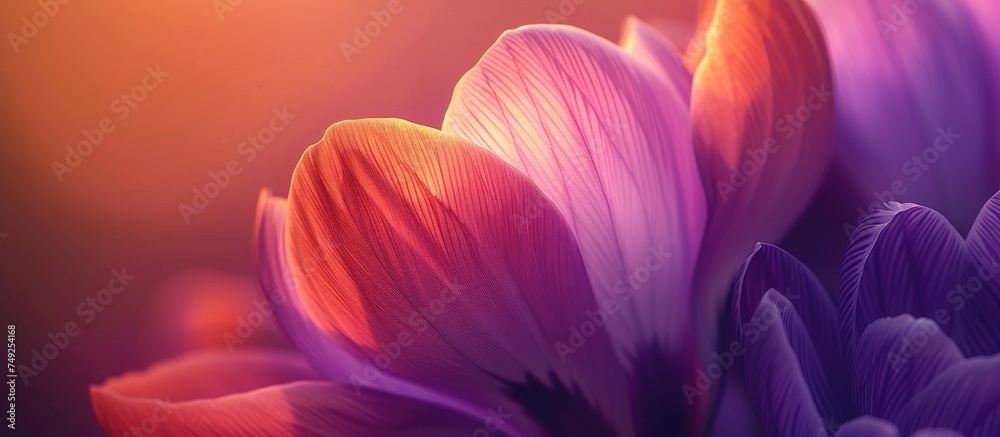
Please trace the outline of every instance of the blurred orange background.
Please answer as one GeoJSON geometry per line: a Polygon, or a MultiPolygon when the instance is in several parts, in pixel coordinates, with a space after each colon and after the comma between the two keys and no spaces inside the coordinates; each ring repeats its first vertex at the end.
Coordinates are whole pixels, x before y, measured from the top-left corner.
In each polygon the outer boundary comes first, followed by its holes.
{"type": "MultiPolygon", "coordinates": [[[[395,116],[438,128],[455,84],[506,28],[561,19],[617,42],[623,18],[629,13],[651,21],[672,17],[680,21],[694,20],[694,0],[506,0],[502,1],[402,0],[386,25],[371,25],[392,2],[385,0],[294,1],[258,0],[92,1],[38,0],[2,3],[0,25],[8,44],[0,49],[2,111],[0,254],[3,324],[16,324],[19,363],[27,363],[33,350],[49,342],[47,334],[61,331],[67,322],[80,322],[77,306],[106,286],[113,269],[124,268],[136,278],[27,385],[18,387],[18,429],[33,435],[97,435],[101,431],[91,416],[87,385],[179,352],[163,345],[184,329],[171,322],[174,310],[158,293],[174,293],[184,280],[160,287],[173,274],[198,268],[252,279],[251,231],[258,190],[263,186],[285,195],[292,171],[302,151],[320,138],[327,126],[342,119],[395,116]],[[232,160],[240,170],[197,214],[182,215],[180,204],[192,205],[195,190],[203,187],[232,160]],[[251,158],[244,140],[270,126],[274,110],[295,115],[251,158]],[[88,137],[102,138],[87,156],[67,159],[67,150],[88,137]],[[355,32],[367,26],[379,32],[366,43],[355,32]],[[35,32],[25,23],[41,12],[47,15],[35,32]],[[164,73],[157,79],[146,75],[158,67],[164,73]],[[131,105],[121,100],[123,94],[132,94],[131,105]]],[[[222,317],[235,326],[241,307],[222,317]]]]}

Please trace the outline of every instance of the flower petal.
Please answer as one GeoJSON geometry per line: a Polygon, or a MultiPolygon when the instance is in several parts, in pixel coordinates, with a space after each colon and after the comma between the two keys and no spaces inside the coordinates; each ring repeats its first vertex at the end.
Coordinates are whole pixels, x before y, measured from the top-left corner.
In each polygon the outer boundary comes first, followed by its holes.
{"type": "MultiPolygon", "coordinates": [[[[821,366],[818,372],[819,379],[809,383],[821,417],[839,420],[849,417],[850,405],[844,402],[849,397],[848,380],[837,322],[837,314],[832,301],[811,271],[788,253],[775,246],[767,244],[758,244],[741,268],[736,281],[733,296],[733,315],[740,341],[747,343],[748,331],[759,330],[760,319],[754,319],[762,299],[768,293],[777,293],[792,304],[803,325],[810,352],[817,354],[816,361],[821,366]]],[[[807,372],[803,377],[810,378],[816,375],[807,372]]]]}
{"type": "Polygon", "coordinates": [[[770,436],[804,436],[825,435],[826,427],[811,393],[823,385],[828,385],[815,350],[808,337],[806,329],[791,303],[777,291],[771,290],[764,295],[753,316],[754,323],[744,334],[747,391],[751,404],[765,432],[770,436]]]}
{"type": "Polygon", "coordinates": [[[160,362],[140,373],[129,373],[116,378],[110,378],[100,386],[91,388],[100,391],[110,391],[128,397],[165,398],[169,396],[171,402],[178,402],[214,398],[249,391],[266,386],[304,380],[320,380],[300,355],[289,352],[274,352],[248,349],[231,353],[214,350],[190,352],[179,357],[160,362]]]}
{"type": "MultiPolygon", "coordinates": [[[[986,41],[985,46],[992,51],[993,78],[1000,70],[1000,29],[995,24],[994,17],[1000,16],[1000,3],[990,0],[963,0],[962,3],[977,21],[986,41]]],[[[993,86],[997,96],[993,102],[1000,101],[1000,86],[993,86]]]]}
{"type": "Polygon", "coordinates": [[[928,428],[919,430],[912,434],[911,433],[911,437],[965,437],[963,434],[953,430],[940,428],[928,428]]]}
{"type": "Polygon", "coordinates": [[[836,432],[835,437],[900,437],[898,429],[893,423],[877,418],[869,416],[861,416],[841,426],[836,432]]]}
{"type": "Polygon", "coordinates": [[[258,204],[256,219],[255,243],[260,281],[270,308],[281,327],[312,365],[331,381],[343,385],[351,385],[356,394],[371,389],[442,405],[472,417],[477,417],[487,410],[487,406],[480,408],[383,371],[377,364],[365,359],[364,353],[344,336],[335,332],[324,332],[310,317],[294,283],[297,277],[314,273],[317,263],[305,262],[311,269],[305,270],[288,259],[286,240],[287,230],[287,203],[285,199],[272,196],[268,190],[262,190],[258,204]]]}
{"type": "Polygon", "coordinates": [[[710,217],[699,265],[698,282],[701,311],[712,315],[725,296],[723,292],[737,269],[744,254],[750,251],[756,241],[775,241],[785,233],[805,209],[823,178],[833,147],[831,137],[833,126],[832,83],[823,38],[812,14],[799,0],[718,0],[712,25],[706,36],[705,55],[695,71],[691,103],[694,142],[709,200],[710,217]]]}
{"type": "Polygon", "coordinates": [[[991,355],[1000,352],[1000,330],[994,322],[994,316],[1000,309],[1000,284],[996,279],[1000,266],[997,259],[1000,248],[1000,197],[995,196],[983,208],[966,242],[941,215],[930,209],[910,204],[889,203],[865,219],[852,239],[844,263],[840,301],[841,323],[851,352],[860,332],[875,319],[907,313],[920,317],[933,318],[954,341],[966,356],[991,355]]]}
{"type": "Polygon", "coordinates": [[[293,355],[243,351],[232,354],[214,352],[193,354],[156,365],[145,371],[110,379],[100,386],[92,386],[90,390],[92,404],[99,421],[109,435],[153,434],[162,435],[286,435],[309,436],[345,435],[376,435],[455,434],[472,432],[482,426],[482,422],[441,407],[370,390],[356,396],[346,387],[318,380],[301,358],[293,355]]]}
{"type": "Polygon", "coordinates": [[[967,258],[962,277],[964,282],[959,284],[946,296],[946,300],[953,306],[954,322],[950,334],[968,356],[1000,354],[1000,326],[997,322],[997,316],[1000,312],[1000,281],[997,277],[1000,269],[1000,192],[985,204],[974,224],[967,239],[967,258]]]}
{"type": "Polygon", "coordinates": [[[905,405],[894,421],[905,434],[921,428],[943,428],[955,430],[971,437],[990,437],[1000,435],[1000,414],[996,414],[1000,407],[1000,355],[989,357],[972,358],[952,366],[940,375],[905,405]]]}
{"type": "Polygon", "coordinates": [[[978,30],[973,16],[961,2],[866,0],[848,8],[837,0],[810,0],[822,22],[833,63],[837,105],[837,138],[839,153],[851,158],[847,161],[870,194],[880,202],[896,200],[918,203],[938,210],[964,233],[975,219],[976,207],[989,198],[1000,183],[1000,173],[994,171],[1000,162],[996,121],[998,114],[996,74],[991,70],[989,44],[978,30]]]}
{"type": "MultiPolygon", "coordinates": [[[[668,350],[683,350],[690,346],[690,297],[692,276],[705,221],[704,197],[691,144],[687,83],[676,83],[682,74],[665,75],[652,58],[662,55],[661,42],[638,36],[632,50],[650,50],[642,61],[607,41],[582,30],[563,26],[527,26],[504,34],[457,86],[442,128],[493,152],[527,175],[567,220],[579,243],[598,302],[620,306],[621,313],[607,321],[621,360],[628,365],[640,345],[663,341],[668,350]]],[[[527,227],[539,205],[549,205],[548,199],[524,198],[525,206],[511,218],[518,227],[527,227]]]]}
{"type": "MultiPolygon", "coordinates": [[[[288,242],[292,261],[301,265],[311,260],[322,260],[315,272],[294,280],[310,318],[325,332],[339,332],[362,348],[368,357],[401,375],[449,392],[490,397],[507,396],[520,402],[581,400],[571,406],[590,416],[575,426],[611,427],[628,434],[630,420],[620,371],[607,333],[587,318],[596,307],[579,249],[563,218],[547,202],[530,181],[491,154],[456,137],[400,120],[364,120],[338,123],[328,129],[322,141],[307,150],[295,171],[288,201],[288,242]],[[541,202],[532,221],[519,226],[509,218],[521,212],[527,198],[541,202]],[[575,341],[572,332],[582,332],[588,335],[575,341]]],[[[559,417],[537,416],[532,418],[548,428],[559,417]]]]}
{"type": "Polygon", "coordinates": [[[950,338],[945,335],[934,321],[926,319],[915,319],[908,314],[891,318],[879,319],[867,327],[859,341],[853,381],[854,402],[860,413],[885,419],[892,420],[907,401],[926,386],[939,374],[954,364],[964,360],[962,353],[950,338]]]}
{"type": "Polygon", "coordinates": [[[946,302],[947,291],[954,288],[959,281],[965,258],[965,244],[961,237],[942,215],[930,209],[911,204],[890,203],[864,219],[852,238],[843,265],[839,303],[842,327],[851,357],[861,334],[869,324],[878,319],[907,313],[940,321],[945,325],[942,313],[952,306],[946,302]]]}
{"type": "Polygon", "coordinates": [[[623,50],[630,54],[636,59],[667,76],[667,84],[676,89],[677,93],[683,96],[690,96],[692,77],[678,54],[678,49],[658,31],[646,23],[634,16],[627,17],[623,26],[620,44],[623,50]]]}

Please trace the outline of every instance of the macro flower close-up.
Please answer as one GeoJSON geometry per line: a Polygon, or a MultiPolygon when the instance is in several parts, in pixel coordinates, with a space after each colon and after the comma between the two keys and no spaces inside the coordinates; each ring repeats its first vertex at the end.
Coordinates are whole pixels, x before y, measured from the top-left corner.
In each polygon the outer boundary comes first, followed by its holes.
{"type": "MultiPolygon", "coordinates": [[[[135,32],[134,56],[156,53],[170,66],[147,65],[139,82],[111,102],[109,113],[46,167],[46,184],[15,197],[14,243],[11,276],[28,297],[8,321],[9,429],[34,435],[185,436],[924,436],[1000,436],[1000,217],[1000,34],[990,22],[1000,10],[993,0],[679,0],[649,1],[559,0],[548,6],[381,0],[357,6],[253,4],[222,0],[192,15],[186,3],[158,18],[103,4],[105,30],[76,43],[95,58],[75,91],[87,95],[86,80],[114,80],[113,61],[95,56],[100,47],[135,32]],[[119,262],[102,290],[74,296],[40,290],[84,281],[77,272],[110,259],[119,262]],[[62,425],[33,412],[40,405],[73,405],[62,425]],[[72,210],[95,235],[72,235],[57,219],[72,210]],[[75,317],[59,324],[45,308],[65,300],[75,317]],[[363,21],[326,20],[339,12],[362,11],[363,21]]],[[[22,32],[9,34],[14,54],[31,53],[11,76],[30,85],[15,101],[62,93],[55,81],[29,73],[40,59],[67,66],[78,49],[44,39],[70,9],[42,2],[45,25],[26,14],[22,32]]],[[[49,107],[30,107],[12,138],[43,143],[60,131],[44,120],[49,107]]],[[[50,111],[90,121],[98,111],[69,102],[50,111]]]]}

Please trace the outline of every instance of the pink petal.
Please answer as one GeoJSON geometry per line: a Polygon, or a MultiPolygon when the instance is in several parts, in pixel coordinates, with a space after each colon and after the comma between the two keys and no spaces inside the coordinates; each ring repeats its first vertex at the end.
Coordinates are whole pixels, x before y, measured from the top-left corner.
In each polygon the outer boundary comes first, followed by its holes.
{"type": "Polygon", "coordinates": [[[319,381],[301,358],[293,355],[260,352],[212,353],[204,352],[162,362],[144,371],[110,379],[100,386],[92,386],[90,390],[93,407],[102,426],[109,435],[216,436],[243,435],[268,435],[327,436],[332,435],[381,436],[436,435],[470,433],[483,426],[483,422],[438,406],[369,390],[357,396],[347,387],[319,381]]]}
{"type": "Polygon", "coordinates": [[[528,230],[539,207],[552,204],[566,217],[579,243],[598,302],[616,305],[620,311],[607,322],[623,363],[636,355],[637,345],[663,342],[669,351],[685,351],[691,347],[689,308],[692,277],[705,219],[704,195],[691,146],[687,77],[661,58],[667,49],[643,26],[633,20],[626,44],[636,56],[588,32],[563,26],[528,26],[506,32],[458,84],[442,128],[493,152],[532,179],[542,192],[536,198],[525,198],[511,225],[528,230]]]}
{"type": "Polygon", "coordinates": [[[628,16],[624,22],[620,45],[625,51],[641,62],[667,76],[667,85],[675,89],[675,92],[681,95],[690,97],[692,77],[678,54],[678,49],[657,30],[634,16],[628,16]]]}

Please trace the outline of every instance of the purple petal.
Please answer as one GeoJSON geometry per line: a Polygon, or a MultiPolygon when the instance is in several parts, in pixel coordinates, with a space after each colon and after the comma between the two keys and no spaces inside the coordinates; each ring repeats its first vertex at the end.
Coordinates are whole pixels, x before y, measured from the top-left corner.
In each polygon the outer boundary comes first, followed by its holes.
{"type": "Polygon", "coordinates": [[[826,427],[812,395],[813,392],[828,393],[830,388],[815,350],[808,337],[806,329],[791,303],[779,293],[773,290],[766,293],[757,308],[751,321],[751,325],[743,335],[746,353],[746,375],[747,391],[751,405],[763,428],[769,436],[810,436],[825,435],[826,427]]]}
{"type": "Polygon", "coordinates": [[[758,244],[741,268],[736,281],[734,293],[734,322],[739,332],[739,338],[746,342],[746,331],[755,327],[751,315],[755,314],[761,300],[768,293],[778,293],[794,306],[795,312],[800,316],[810,344],[816,346],[814,350],[828,384],[817,383],[811,384],[822,389],[812,391],[822,417],[846,418],[851,407],[845,403],[848,398],[848,382],[835,309],[832,301],[811,271],[792,256],[778,247],[767,244],[758,244]]]}
{"type": "Polygon", "coordinates": [[[931,382],[936,376],[964,358],[958,348],[941,330],[935,322],[927,319],[914,319],[910,314],[875,321],[865,330],[859,342],[853,381],[854,400],[860,414],[865,414],[885,419],[893,419],[906,402],[931,382]]]}
{"type": "Polygon", "coordinates": [[[943,216],[930,209],[910,204],[891,204],[864,219],[851,240],[843,265],[839,302],[841,326],[847,340],[849,356],[853,356],[857,340],[868,325],[877,319],[908,313],[918,317],[925,317],[938,320],[949,305],[945,301],[946,291],[954,287],[958,281],[965,259],[964,241],[943,216]]]}
{"type": "Polygon", "coordinates": [[[834,437],[899,437],[900,435],[896,426],[892,423],[879,418],[868,416],[861,416],[845,424],[838,429],[834,437]]]}
{"type": "Polygon", "coordinates": [[[1000,252],[1000,193],[991,198],[983,208],[969,234],[967,260],[961,282],[945,296],[955,317],[950,333],[957,343],[968,356],[1000,354],[1000,323],[997,323],[997,316],[1000,312],[1000,279],[996,278],[1000,270],[999,256],[1000,252]]]}
{"type": "Polygon", "coordinates": [[[909,437],[965,437],[963,434],[953,430],[940,428],[925,428],[927,429],[922,429],[915,432],[909,437]]]}
{"type": "Polygon", "coordinates": [[[990,357],[972,358],[952,366],[932,381],[928,386],[905,405],[894,421],[905,434],[923,428],[942,428],[956,430],[970,437],[994,437],[1000,434],[1000,355],[990,357]]]}
{"type": "MultiPolygon", "coordinates": [[[[995,18],[1000,16],[1000,2],[992,0],[962,0],[961,2],[970,12],[978,22],[980,30],[987,41],[985,45],[991,49],[992,53],[993,77],[997,77],[997,72],[1000,72],[1000,27],[996,26],[995,18]]],[[[1000,87],[993,87],[997,97],[994,101],[1000,101],[1000,87]]]]}
{"type": "Polygon", "coordinates": [[[966,242],[941,215],[930,209],[910,204],[903,205],[892,203],[865,219],[852,239],[843,266],[840,300],[841,327],[848,341],[848,349],[852,355],[859,333],[874,320],[906,313],[935,320],[966,356],[989,355],[1000,352],[1000,329],[994,321],[995,314],[1000,313],[1000,282],[995,279],[1000,270],[997,256],[1000,246],[1000,197],[994,196],[983,208],[966,242]]]}
{"type": "Polygon", "coordinates": [[[857,177],[861,178],[872,201],[900,201],[919,203],[939,210],[963,231],[968,229],[976,215],[976,207],[989,198],[1000,183],[1000,173],[995,170],[1000,161],[997,130],[998,100],[992,91],[998,86],[992,64],[989,44],[978,30],[972,14],[958,1],[927,1],[865,0],[846,8],[840,0],[810,0],[824,28],[832,61],[837,107],[838,152],[847,157],[857,177]]]}

